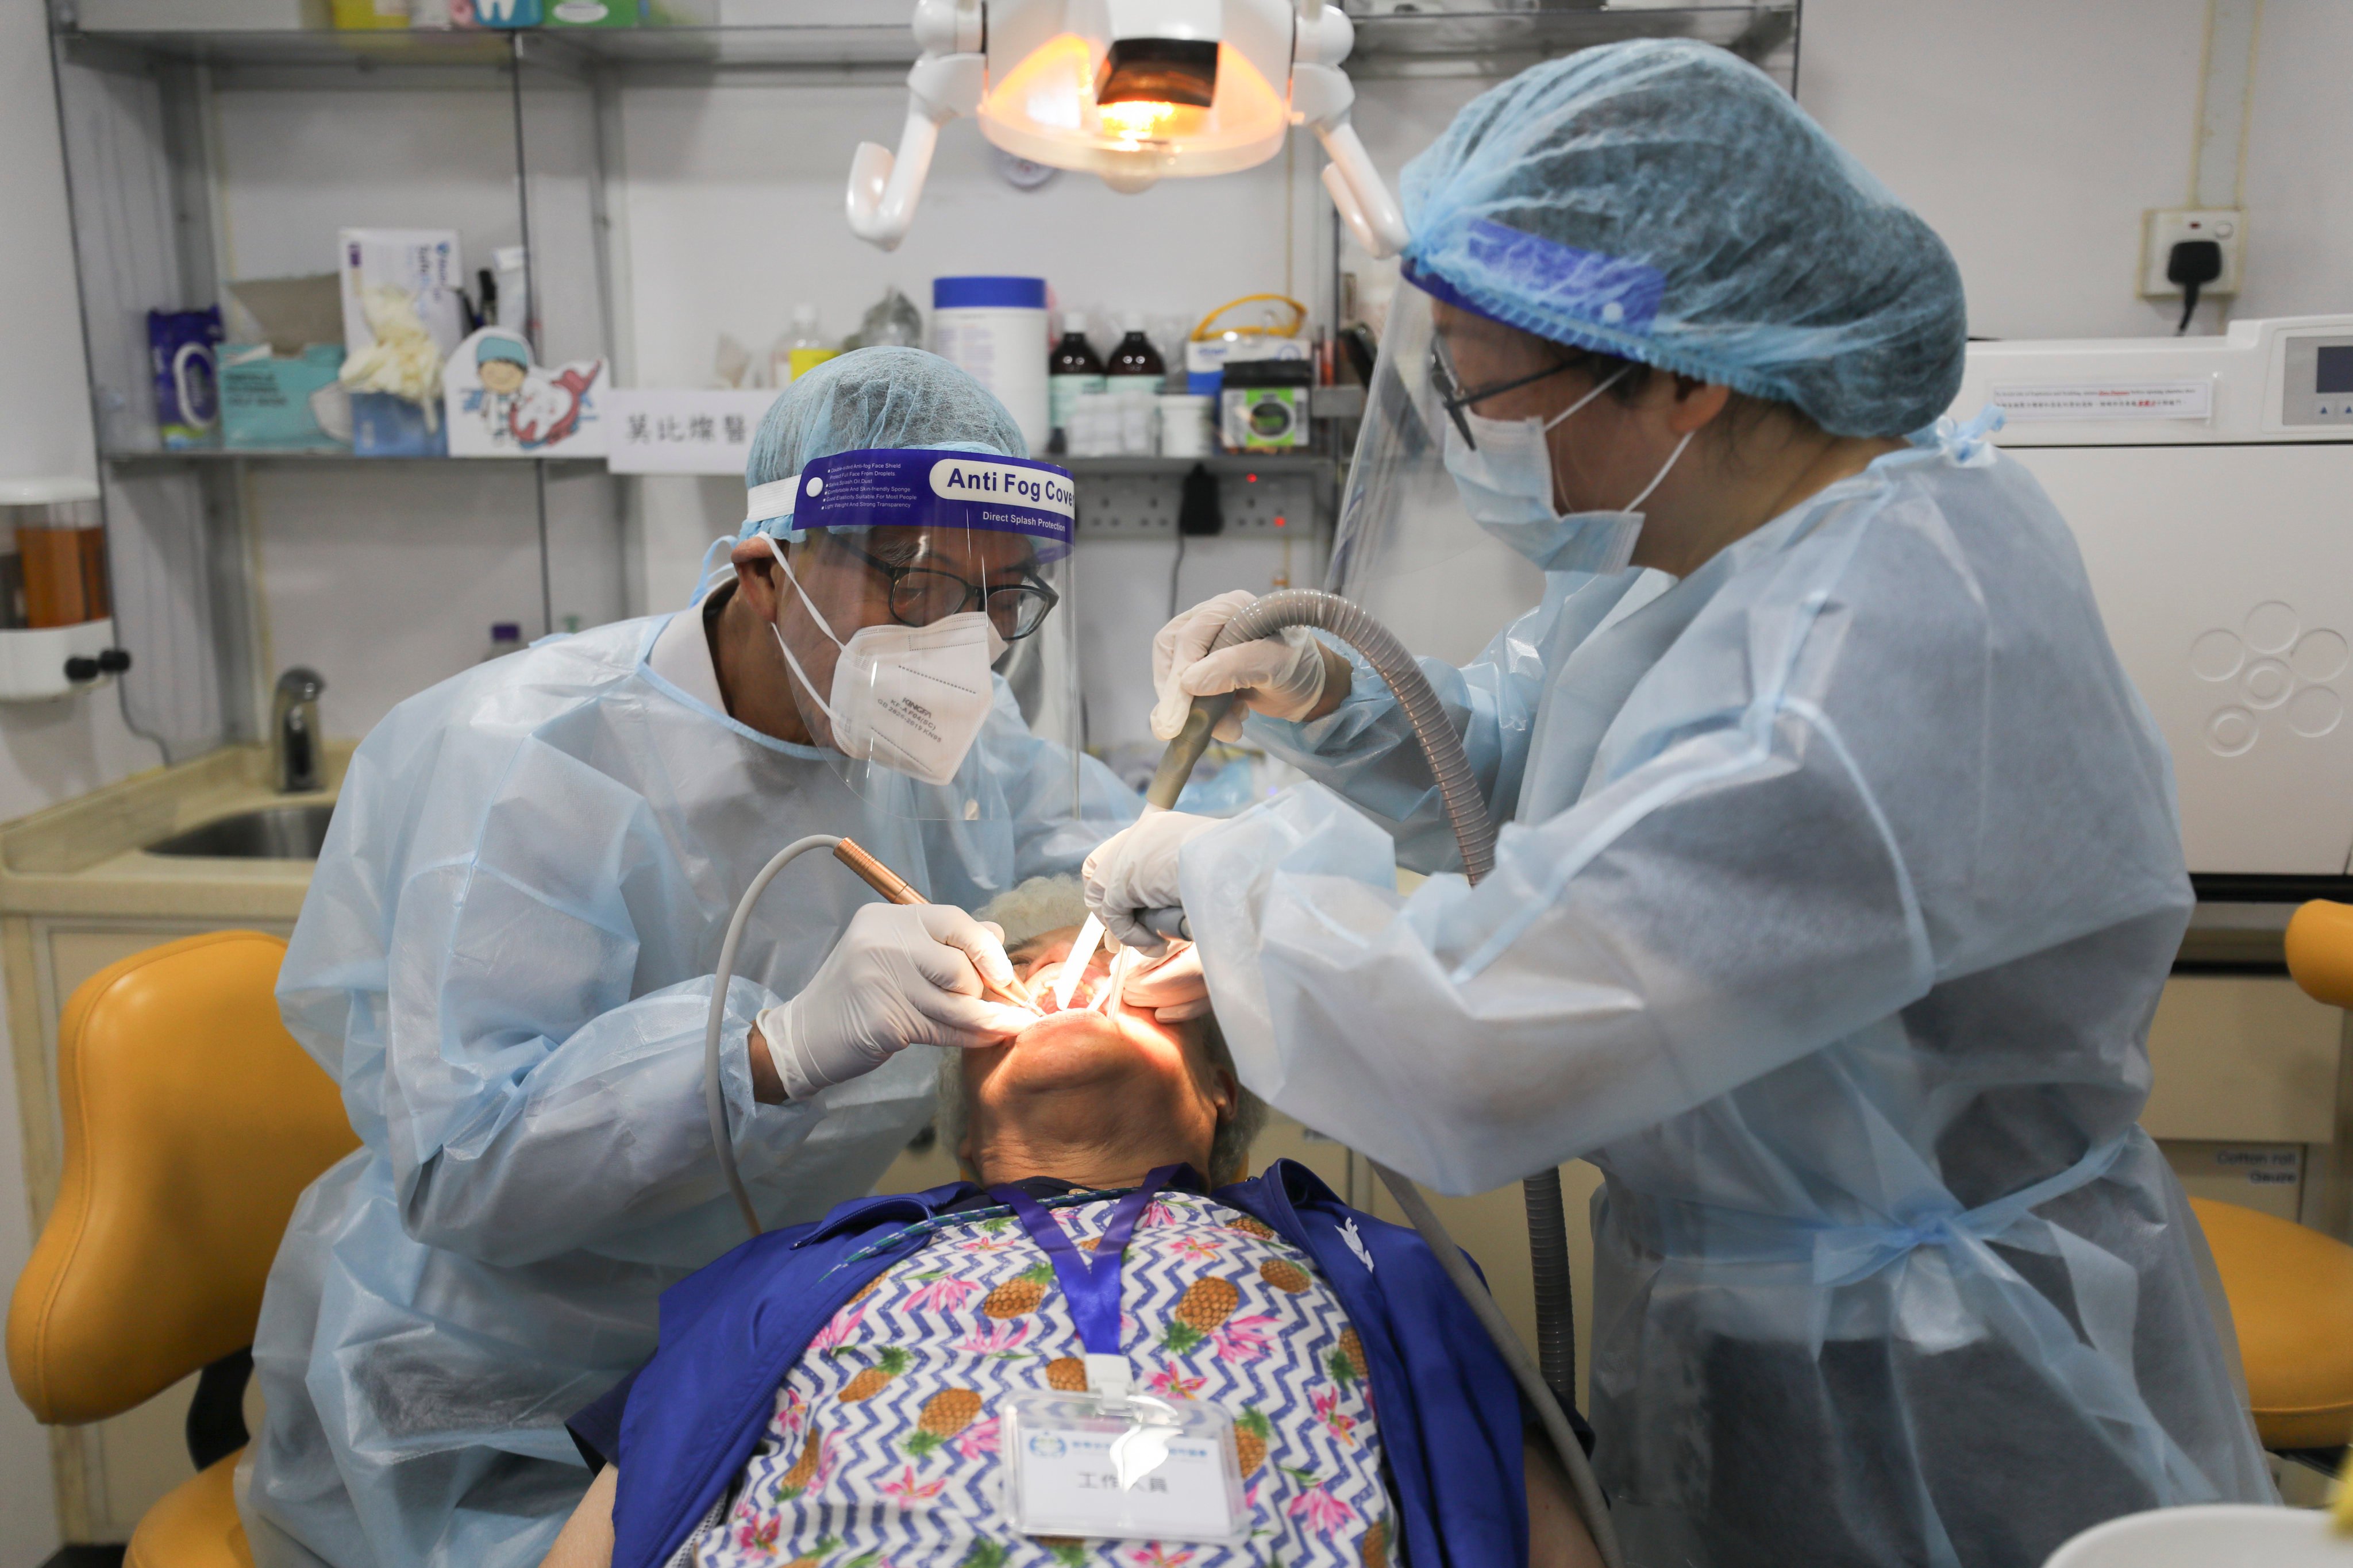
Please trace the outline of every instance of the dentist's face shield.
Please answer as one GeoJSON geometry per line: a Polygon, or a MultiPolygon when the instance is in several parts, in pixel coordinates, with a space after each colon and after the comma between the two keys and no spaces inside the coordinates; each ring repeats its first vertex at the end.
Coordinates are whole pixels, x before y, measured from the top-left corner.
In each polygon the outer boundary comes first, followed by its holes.
{"type": "Polygon", "coordinates": [[[765,536],[777,564],[778,636],[796,705],[811,735],[859,794],[896,816],[977,822],[1002,815],[1008,785],[1050,783],[993,778],[990,749],[977,742],[999,700],[1000,678],[1029,733],[1066,748],[1051,763],[1071,768],[1075,796],[1077,688],[1069,574],[1075,498],[1070,474],[1051,465],[987,454],[934,449],[866,449],[814,459],[798,474],[750,492],[746,531],[765,536]]]}

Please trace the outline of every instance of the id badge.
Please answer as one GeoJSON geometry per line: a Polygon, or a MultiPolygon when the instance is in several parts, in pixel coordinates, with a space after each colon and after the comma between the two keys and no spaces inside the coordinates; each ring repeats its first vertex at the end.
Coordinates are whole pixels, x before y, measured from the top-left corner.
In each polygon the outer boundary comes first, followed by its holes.
{"type": "Polygon", "coordinates": [[[1119,1395],[1034,1390],[1010,1395],[1005,1416],[1004,1510],[1013,1530],[1029,1535],[1237,1544],[1248,1539],[1250,1526],[1232,1418],[1216,1405],[1136,1394],[1119,1395]]]}

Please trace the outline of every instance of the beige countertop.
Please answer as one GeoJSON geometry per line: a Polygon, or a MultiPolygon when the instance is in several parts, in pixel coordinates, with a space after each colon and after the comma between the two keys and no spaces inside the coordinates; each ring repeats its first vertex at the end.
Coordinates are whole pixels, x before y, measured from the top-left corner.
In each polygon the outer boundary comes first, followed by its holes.
{"type": "Polygon", "coordinates": [[[329,743],[329,790],[310,795],[280,795],[269,784],[269,752],[260,745],[227,747],[185,763],[155,769],[0,826],[0,914],[294,920],[315,866],[313,861],[155,856],[141,847],[215,819],[261,806],[332,804],[352,752],[350,742],[329,743]]]}

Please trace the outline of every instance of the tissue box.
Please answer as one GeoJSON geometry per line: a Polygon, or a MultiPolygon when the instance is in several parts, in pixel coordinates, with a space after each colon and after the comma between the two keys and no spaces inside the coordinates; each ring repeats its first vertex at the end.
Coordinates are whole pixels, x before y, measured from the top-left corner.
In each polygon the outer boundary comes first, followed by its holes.
{"type": "Polygon", "coordinates": [[[334,390],[344,351],[337,343],[311,344],[291,357],[276,354],[268,343],[224,345],[220,352],[220,388],[224,447],[243,450],[343,449],[348,443],[332,435],[320,418],[319,399],[340,396],[334,390]]]}

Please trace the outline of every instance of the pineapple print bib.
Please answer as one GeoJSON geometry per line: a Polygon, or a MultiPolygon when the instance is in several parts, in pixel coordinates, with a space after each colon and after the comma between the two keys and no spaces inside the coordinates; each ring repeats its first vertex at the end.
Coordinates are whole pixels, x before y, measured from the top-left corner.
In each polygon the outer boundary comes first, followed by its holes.
{"type": "MultiPolygon", "coordinates": [[[[1046,1256],[1009,1216],[944,1228],[844,1307],[815,1338],[779,1391],[774,1415],[738,1485],[691,1547],[701,1568],[1238,1568],[1247,1565],[1381,1567],[1394,1562],[1394,1531],[1361,1344],[1309,1258],[1257,1220],[1194,1194],[1163,1193],[1144,1213],[1124,1255],[1120,1337],[1139,1386],[1168,1397],[1215,1401],[1234,1418],[1253,1534],[1242,1546],[1039,1539],[1012,1534],[999,1512],[998,1405],[1019,1389],[1084,1389],[1083,1347],[1046,1256]]],[[[1090,1251],[1110,1223],[1113,1199],[1050,1210],[1079,1247],[1090,1251]]]]}

